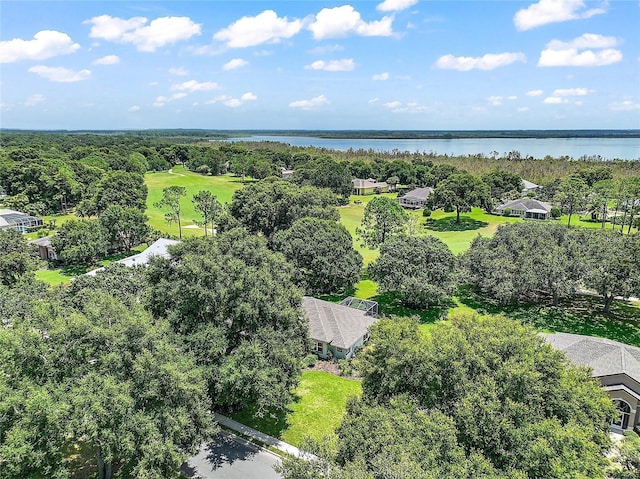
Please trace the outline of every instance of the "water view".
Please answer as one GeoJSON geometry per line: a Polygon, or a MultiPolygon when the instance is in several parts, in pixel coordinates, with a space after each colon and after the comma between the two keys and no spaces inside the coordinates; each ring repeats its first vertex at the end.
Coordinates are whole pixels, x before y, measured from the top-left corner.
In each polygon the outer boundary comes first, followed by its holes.
{"type": "Polygon", "coordinates": [[[393,150],[444,154],[452,156],[483,154],[487,156],[497,155],[502,156],[511,151],[517,151],[524,157],[543,158],[548,155],[555,157],[569,157],[575,159],[585,156],[598,156],[606,160],[640,160],[640,138],[516,138],[512,139],[494,138],[430,139],[339,139],[302,136],[257,136],[234,138],[229,141],[241,141],[245,140],[282,142],[295,146],[305,147],[310,146],[345,151],[351,149],[356,150],[393,151],[393,150]]]}

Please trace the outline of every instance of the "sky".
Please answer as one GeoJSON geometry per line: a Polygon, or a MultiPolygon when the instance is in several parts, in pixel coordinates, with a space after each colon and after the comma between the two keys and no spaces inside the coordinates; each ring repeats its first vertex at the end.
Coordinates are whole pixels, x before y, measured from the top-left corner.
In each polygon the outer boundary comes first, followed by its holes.
{"type": "Polygon", "coordinates": [[[145,129],[168,128],[235,129],[371,129],[400,130],[589,129],[640,129],[640,0],[437,1],[427,0],[346,1],[310,0],[272,2],[254,1],[5,1],[0,2],[0,127],[26,129],[145,129]]]}

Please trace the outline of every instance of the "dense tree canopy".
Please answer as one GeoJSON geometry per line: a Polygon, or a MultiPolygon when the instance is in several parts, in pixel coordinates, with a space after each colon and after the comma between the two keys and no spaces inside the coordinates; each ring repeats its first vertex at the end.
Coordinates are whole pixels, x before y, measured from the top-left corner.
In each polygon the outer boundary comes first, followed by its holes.
{"type": "Polygon", "coordinates": [[[273,178],[269,178],[262,181],[250,184],[234,193],[229,210],[232,216],[239,220],[243,226],[253,233],[260,233],[269,239],[275,232],[287,229],[297,220],[304,217],[314,217],[336,221],[339,217],[335,207],[336,203],[335,195],[326,189],[320,189],[310,186],[299,187],[291,182],[273,178]]]}
{"type": "Polygon", "coordinates": [[[453,207],[456,212],[456,222],[460,222],[460,213],[470,211],[473,206],[478,207],[489,208],[490,202],[490,195],[489,186],[478,178],[468,173],[458,173],[450,176],[438,184],[431,197],[432,206],[440,208],[453,207]]]}
{"type": "Polygon", "coordinates": [[[441,304],[452,295],[457,284],[457,264],[455,258],[447,246],[440,240],[431,236],[417,237],[397,236],[381,245],[379,258],[372,264],[368,268],[369,275],[379,283],[379,292],[397,292],[402,303],[410,307],[421,309],[425,309],[430,306],[441,304]]]}
{"type": "Polygon", "coordinates": [[[26,272],[36,269],[36,260],[33,247],[28,244],[21,232],[13,229],[4,229],[0,231],[0,284],[10,285],[18,281],[26,272]]]}
{"type": "Polygon", "coordinates": [[[353,189],[352,178],[346,162],[338,162],[330,157],[321,157],[321,158],[309,161],[297,167],[294,171],[294,181],[300,185],[309,185],[321,188],[327,188],[344,198],[348,198],[353,189]]]}
{"type": "Polygon", "coordinates": [[[144,179],[142,175],[138,173],[131,173],[123,171],[112,171],[106,173],[93,187],[90,193],[80,205],[78,209],[80,214],[84,216],[98,216],[111,205],[119,205],[125,208],[135,208],[143,211],[146,209],[147,187],[144,183],[144,179]]]}
{"type": "Polygon", "coordinates": [[[149,294],[149,308],[156,317],[168,319],[176,331],[184,338],[187,348],[193,352],[201,366],[205,367],[210,395],[216,405],[231,408],[253,404],[261,411],[267,408],[282,408],[289,402],[292,387],[297,383],[299,375],[299,360],[306,348],[307,326],[300,309],[301,293],[292,282],[293,269],[281,254],[268,251],[265,239],[250,234],[239,228],[214,237],[191,239],[171,249],[172,259],[155,258],[148,270],[149,294]]]}
{"type": "Polygon", "coordinates": [[[143,212],[135,208],[124,208],[119,205],[112,205],[102,212],[99,221],[102,227],[107,241],[111,250],[118,251],[128,251],[146,241],[151,229],[147,224],[148,218],[143,212]]]}
{"type": "Polygon", "coordinates": [[[289,229],[275,233],[272,241],[274,249],[283,253],[286,258],[294,265],[293,277],[295,282],[309,294],[327,294],[340,292],[351,287],[358,281],[360,270],[362,266],[362,257],[353,247],[353,241],[351,236],[344,226],[333,221],[314,218],[304,218],[297,220],[289,229]]]}
{"type": "Polygon", "coordinates": [[[69,220],[59,227],[56,235],[52,236],[51,243],[56,252],[57,256],[62,262],[70,264],[91,264],[98,258],[105,256],[109,244],[104,229],[98,220],[69,220]]]}

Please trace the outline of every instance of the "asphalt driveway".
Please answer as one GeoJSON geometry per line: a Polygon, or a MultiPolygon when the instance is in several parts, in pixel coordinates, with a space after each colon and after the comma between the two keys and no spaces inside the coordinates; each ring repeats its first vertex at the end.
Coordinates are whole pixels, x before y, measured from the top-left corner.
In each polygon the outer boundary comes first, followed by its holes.
{"type": "Polygon", "coordinates": [[[279,462],[279,458],[275,455],[256,446],[224,430],[209,444],[203,444],[198,454],[187,461],[181,468],[182,473],[187,477],[193,479],[282,479],[282,477],[273,470],[273,465],[279,462]]]}

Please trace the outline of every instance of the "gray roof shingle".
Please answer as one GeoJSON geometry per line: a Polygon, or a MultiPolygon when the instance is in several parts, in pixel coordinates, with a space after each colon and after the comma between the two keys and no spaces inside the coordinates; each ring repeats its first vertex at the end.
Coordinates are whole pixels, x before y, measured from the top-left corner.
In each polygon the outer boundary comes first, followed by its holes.
{"type": "Polygon", "coordinates": [[[348,349],[352,346],[361,338],[366,335],[369,327],[375,323],[376,319],[370,316],[366,315],[364,311],[310,297],[304,296],[302,303],[303,308],[309,320],[311,339],[327,343],[340,348],[348,349]]]}

